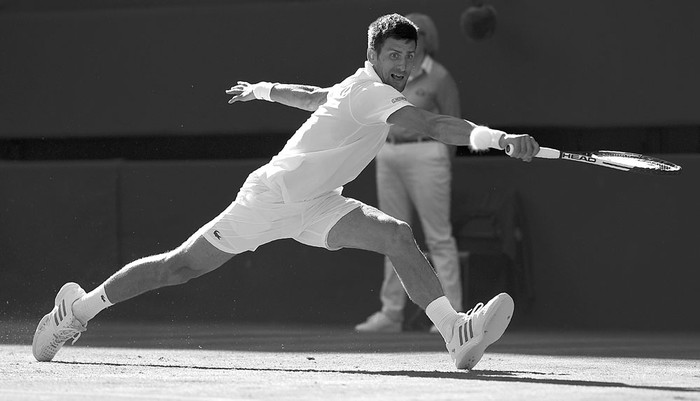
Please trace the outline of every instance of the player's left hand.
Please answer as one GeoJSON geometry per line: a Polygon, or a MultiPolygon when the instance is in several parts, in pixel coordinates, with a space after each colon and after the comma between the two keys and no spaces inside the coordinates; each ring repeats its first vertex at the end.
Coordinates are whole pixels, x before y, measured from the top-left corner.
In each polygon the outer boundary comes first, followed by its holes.
{"type": "Polygon", "coordinates": [[[253,93],[254,85],[244,81],[238,81],[236,85],[227,90],[226,89],[226,94],[234,96],[227,103],[231,104],[238,101],[246,101],[255,100],[256,98],[253,93]]]}
{"type": "Polygon", "coordinates": [[[504,149],[508,149],[507,154],[511,157],[517,158],[527,162],[531,161],[534,156],[539,152],[539,145],[535,139],[531,136],[526,134],[522,134],[516,135],[508,134],[502,136],[498,144],[504,149]]]}

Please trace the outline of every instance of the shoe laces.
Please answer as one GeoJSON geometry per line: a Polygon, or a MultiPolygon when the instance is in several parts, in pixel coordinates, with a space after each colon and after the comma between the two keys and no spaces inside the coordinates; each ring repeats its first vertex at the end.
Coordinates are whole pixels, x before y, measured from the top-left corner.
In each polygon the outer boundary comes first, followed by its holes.
{"type": "Polygon", "coordinates": [[[466,314],[467,318],[470,319],[475,316],[478,313],[478,311],[479,313],[484,306],[484,304],[480,302],[479,303],[475,305],[475,307],[467,311],[466,314]]]}
{"type": "Polygon", "coordinates": [[[80,338],[82,332],[87,329],[79,323],[79,327],[73,323],[69,325],[65,328],[58,331],[54,336],[55,341],[60,344],[64,343],[70,339],[72,339],[71,345],[74,345],[76,341],[80,338]]]}

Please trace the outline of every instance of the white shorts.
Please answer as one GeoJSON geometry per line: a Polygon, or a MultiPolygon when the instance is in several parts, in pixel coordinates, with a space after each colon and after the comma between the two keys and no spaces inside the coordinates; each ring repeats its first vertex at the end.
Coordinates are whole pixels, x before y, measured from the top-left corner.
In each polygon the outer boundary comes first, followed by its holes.
{"type": "Polygon", "coordinates": [[[205,225],[203,236],[215,247],[227,253],[238,254],[247,251],[253,251],[262,245],[278,239],[290,238],[307,245],[335,250],[340,248],[331,248],[327,242],[327,236],[332,227],[344,216],[354,209],[363,206],[362,202],[342,196],[340,188],[311,200],[292,203],[284,203],[280,191],[264,183],[254,171],[248,178],[240,190],[234,202],[217,217],[205,225]]]}

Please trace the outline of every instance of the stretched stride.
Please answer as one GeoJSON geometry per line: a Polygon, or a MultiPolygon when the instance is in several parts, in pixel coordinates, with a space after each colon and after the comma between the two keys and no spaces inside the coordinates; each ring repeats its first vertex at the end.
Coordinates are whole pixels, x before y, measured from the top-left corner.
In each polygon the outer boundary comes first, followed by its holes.
{"type": "MultiPolygon", "coordinates": [[[[329,88],[301,85],[240,82],[225,92],[232,96],[230,103],[260,99],[276,102],[312,112],[282,150],[266,164],[251,173],[228,208],[173,250],[137,260],[121,268],[98,287],[87,293],[76,283],[66,283],[57,294],[54,309],[40,320],[33,339],[33,354],[38,361],[51,361],[66,341],[75,340],[86,330],[88,322],[105,308],[160,287],[182,284],[218,268],[236,255],[277,239],[292,238],[304,244],[328,249],[355,248],[381,253],[390,260],[409,297],[424,310],[444,339],[448,351],[458,369],[472,369],[481,358],[487,346],[499,339],[509,324],[514,308],[513,299],[506,294],[499,294],[484,305],[480,303],[465,314],[456,312],[450,304],[433,269],[418,247],[408,224],[361,202],[342,195],[342,186],[356,178],[380,151],[393,124],[452,145],[470,145],[470,133],[477,125],[463,119],[437,114],[415,107],[401,94],[413,67],[417,38],[417,27],[403,16],[392,14],[380,17],[368,27],[367,59],[362,67],[341,82],[329,88]]],[[[513,135],[490,129],[493,148],[511,147],[511,157],[529,161],[540,147],[530,135],[513,135]]]]}

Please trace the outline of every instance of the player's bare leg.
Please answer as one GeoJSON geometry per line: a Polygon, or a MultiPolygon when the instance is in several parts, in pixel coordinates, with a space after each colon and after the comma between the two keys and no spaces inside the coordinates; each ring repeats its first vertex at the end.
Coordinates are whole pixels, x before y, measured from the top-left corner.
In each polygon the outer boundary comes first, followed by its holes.
{"type": "Polygon", "coordinates": [[[362,249],[384,254],[391,260],[410,298],[424,310],[434,300],[444,295],[439,279],[427,260],[416,244],[412,231],[409,225],[386,214],[371,206],[363,206],[347,214],[332,228],[328,235],[328,244],[332,247],[338,247],[362,249]]]}
{"type": "Polygon", "coordinates": [[[169,252],[140,259],[125,266],[109,278],[101,285],[88,294],[76,283],[66,283],[56,297],[54,309],[40,321],[33,338],[33,354],[38,361],[50,361],[68,339],[73,339],[74,343],[82,332],[86,330],[87,322],[102,310],[111,305],[161,287],[181,284],[214,270],[222,265],[234,256],[217,249],[204,238],[201,229],[179,247],[169,252]]]}
{"type": "Polygon", "coordinates": [[[436,274],[423,254],[419,249],[408,225],[370,206],[363,206],[347,214],[333,227],[328,236],[328,246],[355,248],[373,251],[386,255],[391,261],[409,297],[423,309],[445,339],[447,349],[458,369],[471,369],[479,362],[486,348],[501,337],[508,325],[512,316],[514,307],[512,298],[504,293],[495,297],[485,305],[479,304],[465,314],[457,313],[446,298],[436,274]]]}
{"type": "Polygon", "coordinates": [[[179,247],[172,251],[140,259],[125,266],[105,281],[104,285],[107,296],[112,303],[118,303],[149,291],[162,287],[182,284],[192,279],[203,275],[216,269],[232,258],[233,254],[226,253],[213,246],[199,231],[179,247]]]}

